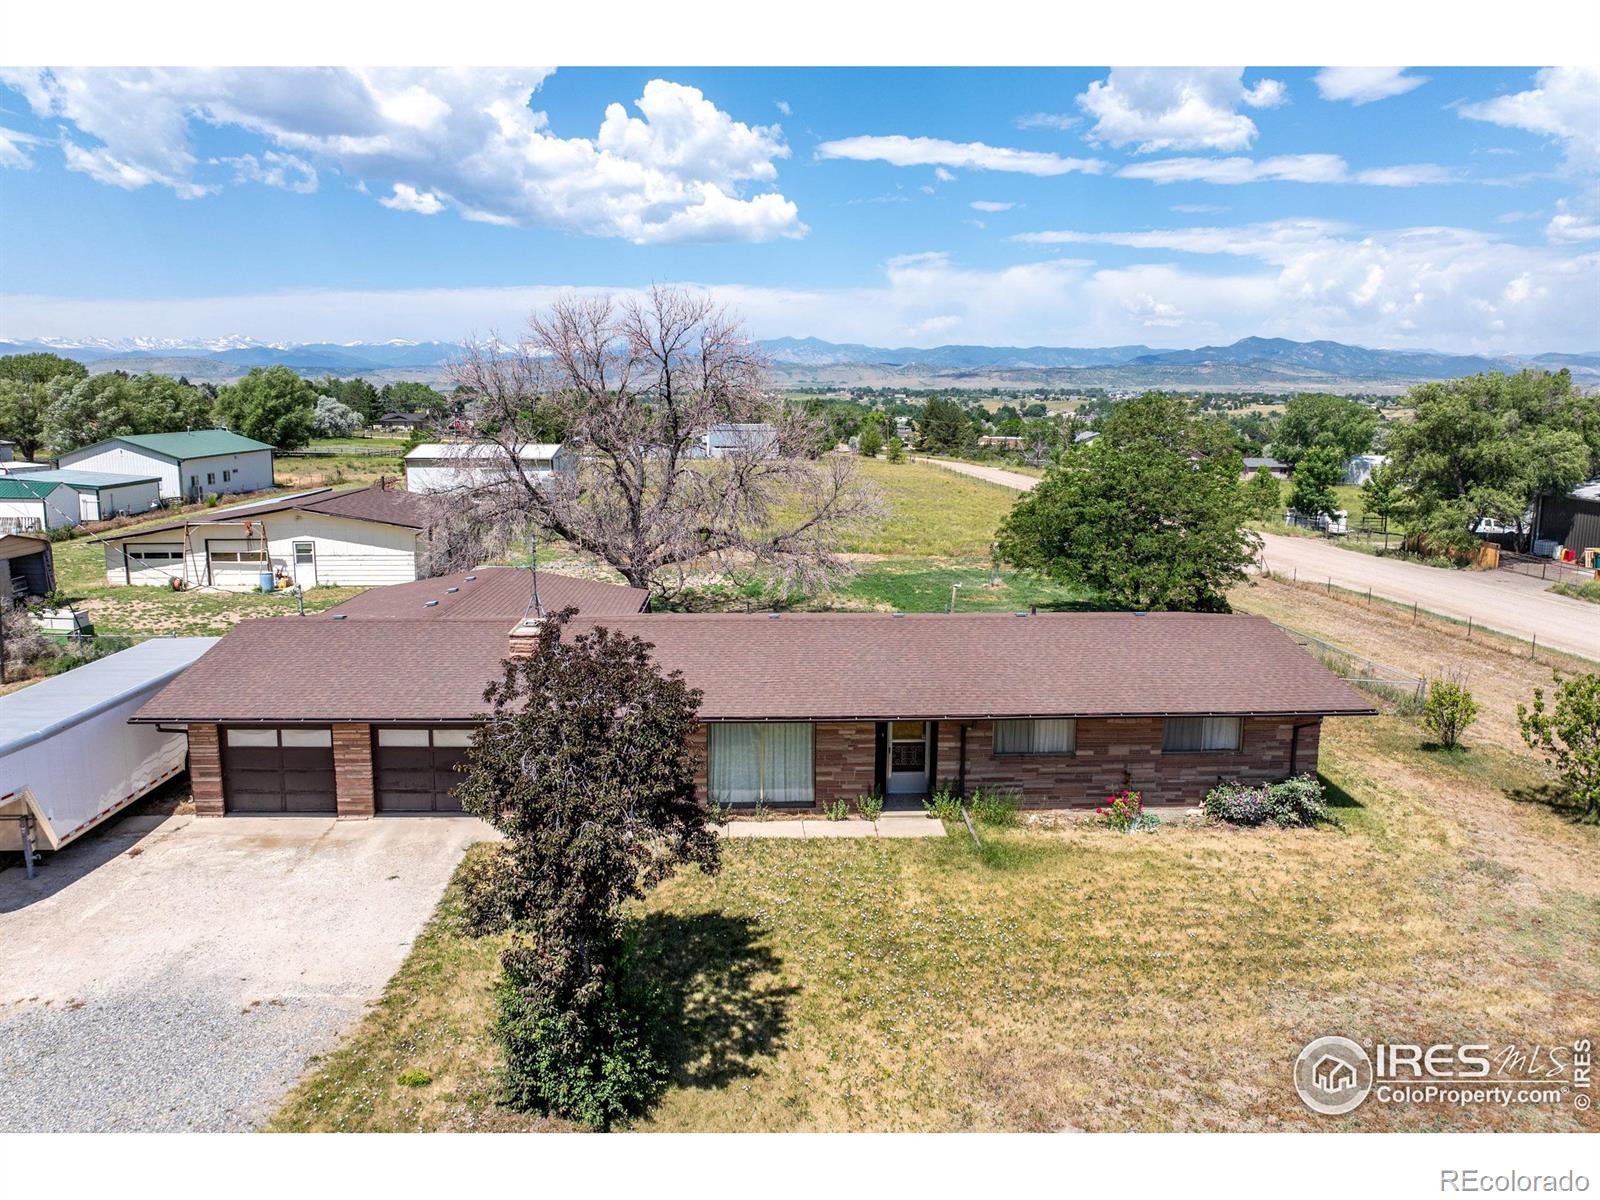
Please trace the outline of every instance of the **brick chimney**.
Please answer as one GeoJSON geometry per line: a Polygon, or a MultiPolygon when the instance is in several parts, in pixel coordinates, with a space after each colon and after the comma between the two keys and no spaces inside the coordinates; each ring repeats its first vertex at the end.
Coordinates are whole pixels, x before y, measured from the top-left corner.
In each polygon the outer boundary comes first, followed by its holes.
{"type": "Polygon", "coordinates": [[[508,643],[508,655],[513,658],[532,658],[537,651],[538,640],[543,620],[540,616],[528,616],[519,621],[509,632],[508,643]]]}

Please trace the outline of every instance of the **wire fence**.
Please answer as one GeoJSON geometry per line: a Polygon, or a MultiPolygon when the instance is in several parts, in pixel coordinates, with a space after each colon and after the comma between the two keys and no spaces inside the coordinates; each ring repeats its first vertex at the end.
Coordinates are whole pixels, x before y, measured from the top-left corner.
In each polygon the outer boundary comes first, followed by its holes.
{"type": "Polygon", "coordinates": [[[1419,712],[1426,701],[1428,682],[1425,677],[1385,664],[1296,629],[1274,622],[1283,631],[1341,678],[1391,703],[1401,712],[1419,712]]]}

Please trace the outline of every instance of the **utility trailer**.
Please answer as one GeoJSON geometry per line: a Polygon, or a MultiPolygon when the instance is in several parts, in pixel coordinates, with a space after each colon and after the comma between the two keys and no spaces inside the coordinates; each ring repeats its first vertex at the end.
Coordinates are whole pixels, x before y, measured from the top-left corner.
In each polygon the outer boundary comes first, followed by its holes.
{"type": "Polygon", "coordinates": [[[206,652],[219,639],[208,637],[153,638],[0,698],[0,851],[22,851],[31,877],[33,854],[37,849],[57,850],[185,769],[187,742],[184,733],[128,724],[128,718],[163,686],[206,652]]]}

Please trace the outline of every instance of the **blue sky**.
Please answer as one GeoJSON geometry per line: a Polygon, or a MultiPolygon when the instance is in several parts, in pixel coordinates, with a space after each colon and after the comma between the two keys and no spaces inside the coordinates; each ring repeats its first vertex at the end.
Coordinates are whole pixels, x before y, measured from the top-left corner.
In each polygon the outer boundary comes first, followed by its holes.
{"type": "Polygon", "coordinates": [[[1486,352],[1600,349],[1600,74],[1580,69],[1266,69],[627,69],[387,71],[4,70],[0,87],[0,337],[215,338],[238,334],[276,342],[447,338],[518,329],[528,309],[567,287],[623,290],[661,280],[708,286],[745,313],[754,332],[900,345],[949,342],[1194,345],[1254,334],[1486,352]]]}

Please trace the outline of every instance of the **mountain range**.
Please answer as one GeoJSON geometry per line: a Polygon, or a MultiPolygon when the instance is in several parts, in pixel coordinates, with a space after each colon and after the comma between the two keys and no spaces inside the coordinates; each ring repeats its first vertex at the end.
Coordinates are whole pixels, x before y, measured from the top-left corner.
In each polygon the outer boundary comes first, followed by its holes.
{"type": "MultiPolygon", "coordinates": [[[[1370,386],[1399,388],[1413,382],[1527,367],[1569,368],[1582,383],[1600,384],[1600,351],[1490,356],[1370,348],[1334,342],[1248,337],[1228,345],[1166,350],[1139,344],[1090,348],[959,345],[891,348],[784,336],[759,342],[781,382],[881,386],[1096,386],[1115,387],[1181,386],[1225,389],[1370,386]]],[[[254,367],[281,363],[304,375],[368,376],[380,381],[410,378],[437,381],[460,345],[442,341],[272,344],[237,335],[211,340],[143,339],[44,339],[0,343],[0,355],[49,350],[84,363],[93,371],[157,372],[220,382],[241,376],[254,367]]]]}

